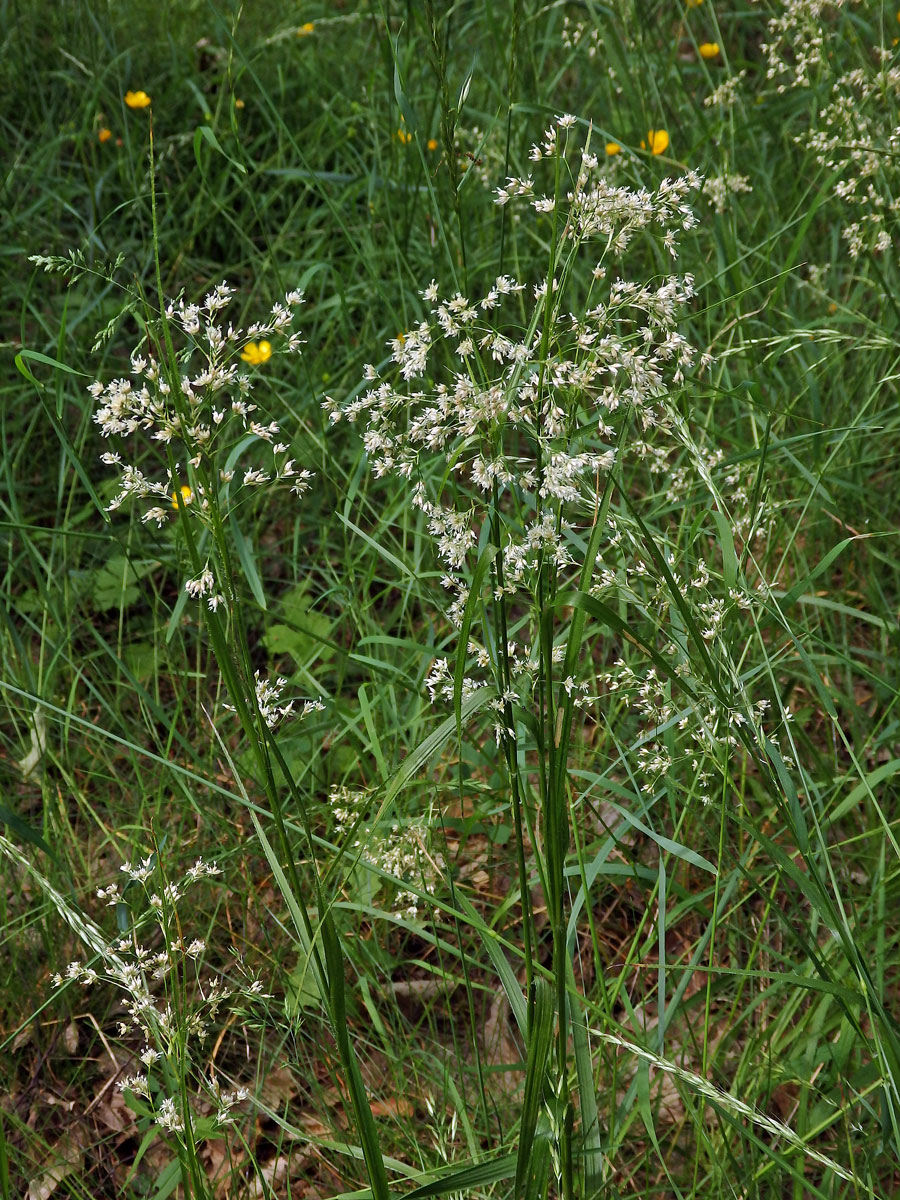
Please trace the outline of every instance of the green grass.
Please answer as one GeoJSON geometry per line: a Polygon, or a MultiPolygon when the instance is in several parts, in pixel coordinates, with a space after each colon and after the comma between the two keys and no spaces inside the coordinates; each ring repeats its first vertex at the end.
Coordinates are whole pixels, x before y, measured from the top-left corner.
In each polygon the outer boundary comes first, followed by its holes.
{"type": "MultiPolygon", "coordinates": [[[[897,94],[892,76],[866,95],[844,75],[876,76],[875,45],[896,59],[897,13],[861,3],[826,8],[787,35],[789,65],[818,28],[826,55],[801,88],[766,78],[767,23],[782,5],[501,3],[149,6],[84,0],[64,6],[0,4],[3,397],[0,469],[0,835],[0,1194],[68,1197],[462,1195],[476,1197],[887,1198],[897,1193],[900,1125],[898,711],[900,282],[893,248],[850,256],[840,230],[874,210],[895,239],[897,94]],[[638,238],[609,273],[641,284],[690,272],[698,289],[677,328],[714,362],[669,395],[674,433],[658,463],[634,455],[631,427],[608,492],[590,493],[622,534],[618,548],[590,543],[593,506],[570,543],[589,563],[580,591],[542,567],[533,604],[492,605],[488,557],[464,625],[504,665],[499,620],[527,635],[534,610],[598,701],[557,728],[546,690],[514,712],[516,752],[497,746],[482,698],[429,703],[425,681],[436,658],[474,674],[452,623],[432,538],[402,479],[368,471],[362,422],[330,424],[322,403],[362,395],[364,364],[389,372],[389,341],[426,318],[425,286],[479,298],[504,271],[529,288],[510,308],[509,327],[526,322],[554,245],[553,219],[492,202],[507,177],[540,172],[528,154],[556,113],[571,112],[618,184],[651,188],[688,168],[749,178],[718,214],[701,192],[674,266],[657,238],[638,238]],[[119,377],[157,301],[156,260],[164,294],[197,299],[223,278],[238,288],[229,316],[246,326],[289,288],[303,286],[303,354],[260,366],[254,399],[316,481],[304,498],[261,491],[239,510],[234,617],[200,621],[182,586],[192,572],[186,523],[142,524],[140,503],[105,512],[117,489],[85,386],[119,377]],[[171,1087],[196,1102],[196,1146],[155,1128],[147,1102],[114,1086],[139,1068],[140,1039],[118,1034],[122,995],[112,985],[51,987],[70,960],[89,961],[83,919],[114,935],[117,920],[143,922],[154,953],[176,936],[207,942],[200,978],[238,989],[171,1087]],[[163,879],[180,879],[199,855],[220,865],[156,931],[142,890],[129,891],[130,914],[95,897],[130,862],[155,853],[163,879]],[[255,671],[287,677],[289,695],[322,698],[325,710],[267,733],[241,688],[255,671]],[[885,204],[865,210],[832,190],[870,130],[879,138],[867,178],[885,204]],[[690,732],[763,699],[765,738],[743,725],[731,744],[693,741],[690,732]],[[851,96],[856,121],[821,165],[812,136],[833,96],[851,96]],[[197,1097],[201,1075],[251,1094],[217,1130],[197,1097]],[[705,640],[702,604],[732,588],[757,598],[705,640]],[[400,881],[382,858],[404,829],[420,839],[417,863],[400,881]],[[328,796],[340,786],[362,797],[350,822],[339,820],[328,796]],[[149,156],[150,112],[123,105],[129,87],[153,96],[154,169],[149,156]],[[713,88],[744,71],[732,105],[703,105],[713,88]],[[43,272],[27,256],[79,254],[70,271],[43,272]],[[672,139],[658,158],[638,149],[650,128],[672,139]],[[647,753],[666,754],[666,771],[644,771],[647,753]],[[249,977],[261,978],[265,998],[243,995],[249,977]]],[[[583,312],[600,248],[568,269],[566,304],[583,312]]],[[[466,501],[470,479],[423,455],[422,481],[466,501]]],[[[526,512],[486,499],[483,546],[526,512]]],[[[198,985],[187,964],[167,992],[184,1022],[198,985]]],[[[142,441],[135,466],[159,477],[159,443],[142,441]]],[[[424,388],[453,360],[437,349],[424,388]]]]}

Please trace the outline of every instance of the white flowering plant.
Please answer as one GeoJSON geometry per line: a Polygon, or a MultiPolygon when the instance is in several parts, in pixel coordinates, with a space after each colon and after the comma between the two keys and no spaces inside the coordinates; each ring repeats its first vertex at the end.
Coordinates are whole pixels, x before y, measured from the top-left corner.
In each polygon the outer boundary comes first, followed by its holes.
{"type": "Polygon", "coordinates": [[[221,1039],[234,1018],[272,999],[262,981],[251,974],[237,957],[228,966],[229,981],[208,963],[206,939],[191,936],[186,928],[187,895],[199,884],[217,879],[222,873],[216,863],[199,858],[177,879],[168,878],[159,846],[144,858],[120,865],[121,878],[97,889],[97,898],[115,911],[117,932],[111,937],[52,883],[19,848],[0,834],[0,853],[28,875],[82,944],[87,958],[72,961],[52,978],[54,988],[110,989],[118,998],[113,1010],[118,1015],[116,1041],[120,1057],[117,1087],[137,1116],[147,1146],[155,1133],[174,1151],[184,1195],[210,1199],[214,1191],[198,1152],[204,1142],[222,1136],[223,1128],[239,1122],[251,1097],[250,1089],[236,1080],[223,1080],[210,1039],[215,1031],[221,1039]]]}
{"type": "Polygon", "coordinates": [[[570,1039],[576,1019],[567,991],[568,965],[564,904],[569,835],[568,763],[574,712],[591,701],[581,636],[602,546],[616,529],[610,518],[612,480],[619,458],[651,433],[674,436],[672,397],[692,373],[698,356],[677,325],[695,292],[692,278],[667,275],[649,284],[626,279],[619,264],[635,237],[651,235],[669,257],[676,257],[678,237],[696,223],[689,201],[702,182],[693,171],[662,180],[654,189],[633,189],[616,183],[591,148],[591,135],[578,140],[574,116],[556,118],[530,157],[551,175],[551,189],[542,193],[531,176],[510,179],[496,193],[497,205],[530,203],[550,245],[545,275],[531,286],[503,272],[478,299],[456,290],[445,296],[434,281],[421,292],[428,316],[391,342],[391,363],[384,373],[367,366],[368,390],[345,403],[325,401],[331,421],[359,424],[372,471],[404,480],[434,540],[448,598],[443,608],[458,640],[455,658],[437,657],[424,682],[432,701],[453,705],[461,733],[463,702],[487,705],[506,766],[515,835],[525,951],[527,1010],[523,1033],[533,1041],[539,1023],[557,1023],[554,1094],[546,1095],[558,1185],[565,1196],[573,1195],[570,1039]],[[554,1002],[538,976],[526,841],[535,849],[552,931],[554,1002]],[[584,253],[593,252],[586,295],[581,289],[584,253]]]}
{"type": "Polygon", "coordinates": [[[248,979],[236,987],[227,985],[217,974],[202,971],[208,946],[202,938],[186,939],[179,906],[193,885],[222,874],[216,863],[198,859],[177,882],[165,878],[160,854],[156,851],[137,862],[120,866],[126,885],[114,882],[98,890],[97,897],[116,910],[120,931],[87,962],[73,961],[52,979],[55,987],[74,984],[87,988],[106,983],[123,995],[117,1035],[124,1041],[141,1044],[134,1057],[140,1065],[134,1074],[124,1073],[117,1087],[138,1100],[137,1110],[152,1119],[161,1133],[175,1137],[180,1159],[191,1170],[200,1132],[232,1122],[234,1107],[250,1098],[245,1086],[224,1090],[216,1077],[208,1073],[204,1051],[212,1030],[220,1024],[222,1013],[255,1000],[271,999],[258,979],[248,979]],[[134,887],[145,901],[133,915],[134,887]]]}
{"type": "MultiPolygon", "coordinates": [[[[387,1177],[373,1117],[345,1019],[344,953],[320,874],[307,803],[279,747],[275,730],[291,717],[304,718],[325,708],[321,698],[287,698],[285,676],[270,678],[258,669],[243,609],[247,588],[262,602],[262,584],[248,554],[239,523],[247,500],[264,489],[283,488],[300,497],[308,490],[312,473],[297,466],[278,421],[262,419],[253,398],[254,368],[264,367],[277,353],[299,354],[303,338],[293,327],[294,310],[304,301],[300,290],[289,290],[264,319],[244,329],[222,322],[235,290],[224,282],[211,289],[200,303],[164,299],[159,261],[156,192],[151,193],[156,264],[157,309],[141,304],[143,336],[130,355],[130,377],[90,385],[96,423],[105,438],[115,439],[117,448],[103,452],[103,462],[120,471],[119,490],[108,507],[113,514],[130,499],[144,503],[142,522],[160,527],[176,519],[189,564],[183,593],[199,605],[229,702],[222,709],[236,715],[247,744],[256,784],[266,795],[276,835],[277,849],[254,812],[256,832],[275,873],[292,916],[294,934],[337,1047],[366,1164],[377,1200],[388,1200],[387,1177]],[[285,786],[300,824],[310,865],[309,878],[301,880],[296,849],[285,819],[283,790],[285,786]],[[149,454],[153,467],[144,471],[135,464],[149,454]]],[[[206,1195],[191,1147],[191,1125],[184,1106],[165,1096],[155,1112],[159,1127],[189,1140],[187,1164],[195,1194],[206,1195]]],[[[203,1025],[171,1024],[172,1036],[183,1040],[203,1025]]],[[[219,713],[210,719],[219,745],[237,773],[217,726],[219,713]]],[[[224,1092],[218,1099],[220,1113],[226,1113],[235,1099],[224,1092]]],[[[57,270],[55,260],[41,257],[39,266],[57,270]]],[[[86,981],[76,965],[69,977],[86,981]]],[[[146,1090],[139,1075],[132,1091],[146,1090]]]]}
{"type": "MultiPolygon", "coordinates": [[[[735,510],[728,537],[752,543],[765,526],[764,511],[745,481],[725,503],[718,484],[739,475],[722,470],[722,455],[696,446],[679,399],[710,363],[680,330],[696,294],[692,277],[666,274],[649,282],[628,278],[625,264],[635,238],[649,238],[661,262],[678,256],[678,238],[697,223],[691,203],[703,184],[694,171],[662,179],[654,188],[625,187],[591,148],[591,131],[578,138],[576,118],[562,115],[532,149],[531,160],[552,177],[544,192],[531,176],[511,178],[495,192],[497,205],[530,205],[548,249],[545,275],[531,284],[502,272],[479,298],[441,290],[434,280],[420,293],[427,315],[390,343],[390,362],[380,371],[366,367],[368,389],[345,402],[326,400],[329,418],[359,426],[372,472],[401,479],[422,516],[441,564],[452,653],[437,656],[423,681],[432,703],[452,707],[461,737],[464,708],[471,720],[487,709],[505,767],[518,868],[527,1004],[520,1023],[528,1047],[545,1035],[555,1044],[554,1084],[531,1082],[542,1091],[557,1187],[567,1197],[578,1194],[573,1163],[572,1039],[580,1038],[567,932],[571,770],[579,762],[580,720],[602,723],[604,707],[627,693],[630,711],[646,723],[632,766],[649,801],[673,766],[673,738],[683,736],[700,792],[712,791],[724,756],[743,744],[760,760],[767,700],[752,703],[724,633],[733,616],[754,603],[736,570],[713,580],[705,565],[679,561],[648,529],[632,500],[659,473],[695,485],[724,513],[735,510]],[[549,919],[554,997],[538,972],[540,934],[533,920],[533,860],[549,919]],[[621,657],[607,670],[597,669],[611,633],[638,646],[646,661],[639,674],[621,657]],[[632,631],[642,620],[654,631],[642,642],[632,631]],[[624,605],[637,619],[622,620],[624,605]]],[[[583,1151],[589,1176],[596,1137],[582,1089],[583,1151]]],[[[521,1164],[534,1129],[521,1133],[521,1164]]]]}

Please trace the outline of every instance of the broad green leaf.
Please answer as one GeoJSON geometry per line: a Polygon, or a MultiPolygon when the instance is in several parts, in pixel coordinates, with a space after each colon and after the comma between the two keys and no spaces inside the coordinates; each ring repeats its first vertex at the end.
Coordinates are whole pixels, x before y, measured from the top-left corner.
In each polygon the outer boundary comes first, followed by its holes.
{"type": "Polygon", "coordinates": [[[713,510],[712,515],[717,527],[723,559],[723,570],[726,586],[732,588],[736,586],[738,574],[738,561],[735,549],[731,522],[723,513],[717,510],[713,510]]]}
{"type": "Polygon", "coordinates": [[[403,1200],[427,1200],[427,1198],[447,1196],[453,1193],[498,1182],[512,1177],[515,1172],[516,1159],[515,1155],[507,1155],[501,1158],[472,1166],[456,1169],[429,1184],[423,1185],[404,1195],[403,1200]]]}
{"type": "Polygon", "coordinates": [[[835,824],[864,801],[874,794],[874,789],[886,780],[894,777],[900,770],[900,759],[893,759],[883,764],[865,776],[836,807],[828,816],[829,824],[835,824]]]}
{"type": "Polygon", "coordinates": [[[102,612],[120,608],[126,608],[135,603],[141,598],[140,580],[145,578],[161,565],[158,560],[137,560],[121,554],[114,554],[104,565],[93,572],[89,585],[90,597],[96,610],[102,612]]]}
{"type": "Polygon", "coordinates": [[[51,858],[55,856],[41,834],[36,831],[14,812],[0,803],[0,822],[4,823],[21,839],[39,848],[51,858]]]}
{"type": "Polygon", "coordinates": [[[26,365],[26,360],[36,361],[51,365],[70,374],[78,375],[82,374],[48,357],[31,350],[23,350],[15,356],[15,364],[20,373],[33,384],[38,394],[41,404],[86,492],[106,523],[110,523],[110,517],[106,507],[99,498],[90,479],[87,474],[62,422],[57,415],[56,411],[48,405],[44,396],[44,386],[31,372],[26,365]]]}

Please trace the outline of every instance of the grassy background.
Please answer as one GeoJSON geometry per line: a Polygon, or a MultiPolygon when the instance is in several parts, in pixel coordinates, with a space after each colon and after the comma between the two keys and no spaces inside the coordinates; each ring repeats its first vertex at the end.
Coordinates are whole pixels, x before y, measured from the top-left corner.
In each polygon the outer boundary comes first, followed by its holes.
{"type": "MultiPolygon", "coordinates": [[[[429,707],[422,683],[433,658],[455,644],[434,591],[440,574],[420,517],[395,482],[370,478],[355,430],[327,427],[320,402],[359,389],[363,364],[387,358],[386,342],[424,316],[419,291],[433,278],[477,296],[502,268],[536,283],[548,231],[497,209],[490,189],[527,169],[529,148],[555,112],[592,119],[596,147],[614,139],[625,148],[609,165],[620,182],[645,186],[685,167],[746,175],[753,187],[718,214],[700,197],[700,226],[684,239],[677,269],[694,274],[700,291],[683,332],[717,357],[706,385],[681,403],[697,446],[724,456],[714,475],[737,528],[759,492],[767,531],[748,545],[748,576],[775,589],[760,614],[734,619],[725,636],[740,673],[793,715],[791,785],[776,795],[737,749],[705,806],[687,753],[649,795],[636,788],[634,760],[647,729],[627,696],[617,692],[572,751],[580,855],[603,865],[578,923],[576,967],[591,1026],[647,1048],[782,1121],[853,1175],[850,1183],[631,1053],[595,1038],[593,1069],[611,1196],[892,1196],[897,1186],[892,1012],[897,1013],[898,528],[897,275],[895,251],[850,258],[839,231],[854,215],[831,191],[836,171],[816,163],[809,132],[843,72],[875,72],[874,45],[893,50],[896,13],[863,3],[813,13],[828,48],[808,87],[779,90],[765,75],[770,5],[534,3],[260,5],[93,3],[0,5],[2,355],[0,817],[58,890],[107,923],[94,889],[116,879],[119,863],[157,847],[174,875],[202,854],[223,866],[222,882],[196,893],[190,921],[216,968],[232,978],[235,952],[269,981],[269,1007],[230,1024],[216,1046],[216,1069],[249,1085],[260,1106],[205,1151],[215,1195],[334,1196],[366,1185],[340,1106],[340,1078],[329,1036],[298,975],[298,950],[247,812],[260,798],[237,733],[221,730],[248,793],[243,797],[207,719],[219,682],[202,632],[179,604],[183,575],[177,533],[97,510],[115,494],[84,385],[123,373],[137,327],[128,307],[153,286],[150,186],[157,187],[164,287],[194,297],[224,277],[239,289],[237,320],[255,320],[286,287],[305,286],[303,359],[272,366],[263,399],[318,482],[301,504],[261,502],[247,525],[268,608],[246,603],[259,668],[279,670],[328,709],[282,737],[284,751],[313,806],[324,862],[334,855],[329,786],[378,789],[446,714],[429,707]],[[26,258],[72,248],[105,268],[46,275],[26,258]],[[123,106],[128,87],[152,94],[157,175],[148,177],[148,114],[123,106]],[[54,358],[77,376],[31,361],[37,387],[13,365],[22,348],[54,358]],[[703,106],[714,86],[746,71],[733,105],[703,106]],[[638,150],[648,129],[667,128],[672,143],[659,159],[638,150]],[[718,865],[712,877],[676,849],[687,846],[718,865]],[[19,765],[36,740],[45,749],[30,773],[19,765]],[[715,60],[697,55],[703,41],[720,43],[715,60]]],[[[394,910],[393,885],[363,865],[348,870],[336,911],[346,940],[352,1028],[394,1179],[515,1147],[523,1059],[482,929],[494,931],[518,974],[522,944],[501,759],[489,734],[476,729],[409,779],[371,843],[422,817],[454,876],[412,920],[394,910]],[[461,919],[463,896],[480,919],[461,919]]],[[[49,1196],[164,1196],[170,1152],[157,1140],[136,1163],[144,1129],[110,1084],[134,1048],[115,1044],[115,996],[101,992],[51,994],[49,977],[79,950],[29,873],[4,860],[0,978],[0,1193],[5,1200],[43,1179],[49,1196]]],[[[632,484],[657,545],[719,574],[723,560],[707,492],[646,474],[632,484]]],[[[893,83],[860,105],[887,136],[900,122],[893,83]]],[[[607,634],[592,646],[598,678],[621,656],[639,667],[637,647],[607,634]]],[[[636,247],[626,271],[639,280],[669,269],[652,249],[636,247]]],[[[888,200],[900,195],[887,143],[875,181],[888,200]]],[[[467,1193],[511,1196],[506,1180],[467,1193]]]]}

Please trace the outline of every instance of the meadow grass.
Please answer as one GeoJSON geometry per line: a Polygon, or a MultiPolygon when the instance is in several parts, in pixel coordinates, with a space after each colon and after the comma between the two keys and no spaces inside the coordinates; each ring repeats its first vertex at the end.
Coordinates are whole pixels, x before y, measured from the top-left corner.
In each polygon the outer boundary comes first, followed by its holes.
{"type": "Polygon", "coordinates": [[[201,3],[29,5],[0,5],[3,158],[2,655],[0,1197],[189,1197],[887,1197],[897,1194],[900,1079],[898,1008],[898,324],[895,236],[899,14],[865,3],[534,4],[529,0],[269,6],[201,3]],[[259,331],[231,344],[223,359],[253,378],[254,417],[228,412],[215,453],[142,435],[102,439],[90,384],[123,378],[140,339],[186,428],[192,409],[178,382],[192,335],[168,298],[200,303],[223,279],[235,289],[224,321],[246,328],[296,288],[299,353],[282,356],[286,333],[259,331]],[[583,198],[594,183],[648,193],[699,172],[673,260],[657,219],[616,253],[583,198]],[[673,273],[694,278],[659,322],[609,292],[619,280],[657,291],[673,273]],[[501,276],[518,283],[467,319],[479,335],[464,355],[441,302],[489,297],[501,276]],[[113,450],[162,489],[120,504],[113,450]],[[476,398],[434,417],[463,362],[476,398]],[[279,424],[282,454],[248,431],[250,419],[279,424]],[[641,395],[642,353],[656,354],[661,384],[641,395]],[[240,483],[246,469],[281,475],[279,488],[240,483]],[[531,175],[543,210],[513,195],[531,175]],[[288,454],[311,485],[291,495],[288,454]],[[599,160],[577,183],[583,146],[599,160]]]}

